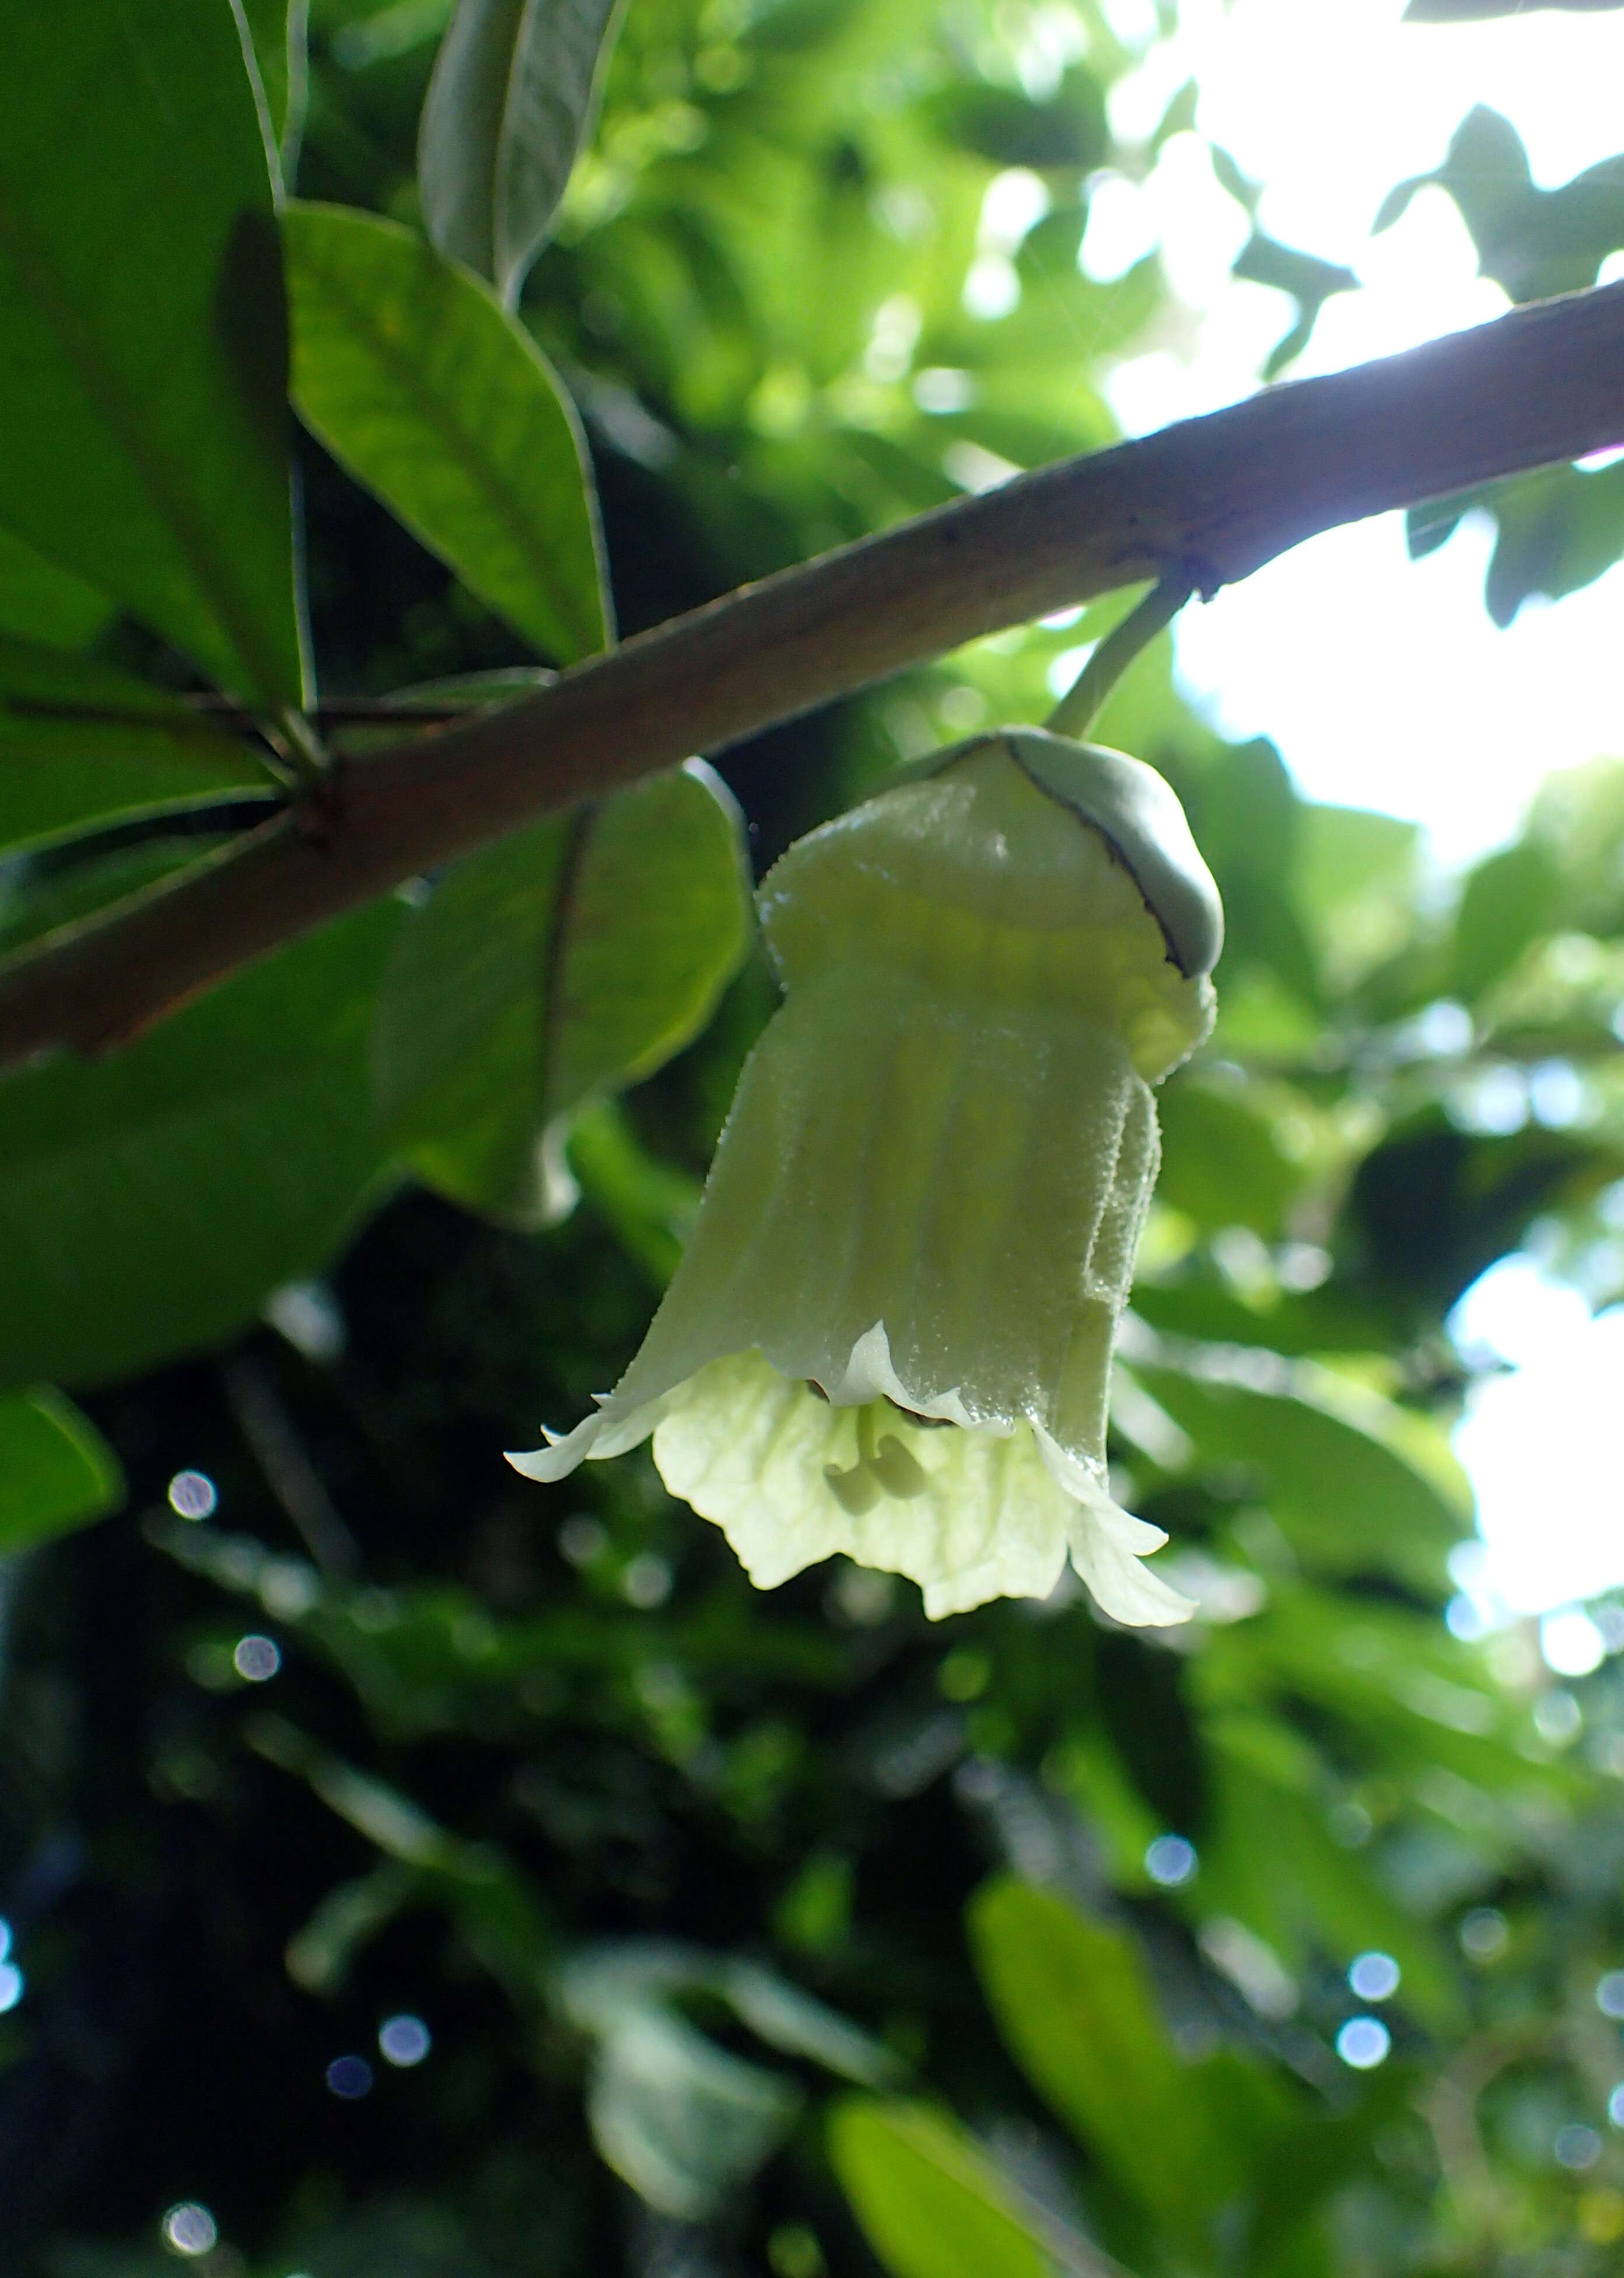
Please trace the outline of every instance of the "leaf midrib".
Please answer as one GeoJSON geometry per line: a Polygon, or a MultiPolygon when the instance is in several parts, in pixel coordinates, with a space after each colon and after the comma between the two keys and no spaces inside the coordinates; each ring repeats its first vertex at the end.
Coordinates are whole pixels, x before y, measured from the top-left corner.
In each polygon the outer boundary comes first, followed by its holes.
{"type": "MultiPolygon", "coordinates": [[[[202,524],[177,489],[169,455],[149,448],[138,423],[131,423],[122,400],[125,393],[91,331],[53,284],[50,263],[11,200],[0,192],[0,246],[8,253],[24,287],[133,469],[162,522],[175,538],[205,606],[257,684],[256,693],[276,703],[281,682],[278,659],[260,640],[255,610],[239,588],[202,524]]],[[[62,564],[74,575],[83,574],[74,565],[62,564]]]]}

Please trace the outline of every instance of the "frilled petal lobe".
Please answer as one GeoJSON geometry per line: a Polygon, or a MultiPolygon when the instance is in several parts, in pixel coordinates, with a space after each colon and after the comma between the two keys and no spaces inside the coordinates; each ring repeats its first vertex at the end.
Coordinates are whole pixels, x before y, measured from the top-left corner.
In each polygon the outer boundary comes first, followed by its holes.
{"type": "Polygon", "coordinates": [[[919,1421],[886,1404],[871,1430],[880,1471],[895,1464],[887,1442],[918,1468],[899,1494],[878,1490],[865,1508],[851,1508],[829,1481],[863,1469],[862,1409],[836,1407],[804,1383],[784,1378],[754,1350],[711,1363],[674,1396],[654,1434],[654,1457],[667,1488],[721,1526],[755,1584],[769,1588],[835,1553],[916,1580],[931,1618],[968,1609],[999,1595],[1047,1597],[1070,1555],[1104,1612],[1123,1622],[1164,1624],[1186,1618],[1192,1605],[1143,1569],[1140,1557],[1166,1538],[1117,1508],[1096,1481],[1080,1500],[1057,1480],[1029,1426],[998,1434],[919,1421]]]}
{"type": "Polygon", "coordinates": [[[609,1412],[610,1395],[598,1395],[599,1410],[565,1435],[543,1428],[546,1445],[531,1451],[508,1451],[505,1459],[525,1477],[549,1483],[567,1476],[583,1460],[606,1460],[629,1451],[651,1436],[663,1411],[664,1403],[657,1400],[637,1408],[609,1412]]]}

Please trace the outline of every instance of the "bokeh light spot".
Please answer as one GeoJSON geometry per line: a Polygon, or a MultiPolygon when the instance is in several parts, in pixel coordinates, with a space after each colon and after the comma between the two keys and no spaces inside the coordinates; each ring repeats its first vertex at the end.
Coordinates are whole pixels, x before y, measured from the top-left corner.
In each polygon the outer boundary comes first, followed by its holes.
{"type": "Polygon", "coordinates": [[[1596,1622],[1582,1608],[1570,1607],[1546,1615],[1540,1626],[1541,1652],[1548,1667],[1556,1674],[1571,1678],[1582,1677],[1594,1671],[1606,1656],[1606,1642],[1596,1622]]]}
{"type": "Polygon", "coordinates": [[[426,2057],[431,2045],[431,2034],[422,2019],[411,2014],[400,2013],[387,2018],[380,2027],[377,2037],[380,2052],[391,2065],[404,2068],[416,2066],[426,2057]]]}
{"type": "Polygon", "coordinates": [[[1399,1966],[1392,1957],[1384,1953],[1373,1951],[1358,1955],[1348,1969],[1347,1981],[1351,1989],[1361,1999],[1373,2002],[1386,2000],[1398,1990],[1401,1975],[1399,1966]]]}
{"type": "Polygon", "coordinates": [[[1485,1907],[1471,1909],[1464,1915],[1460,1925],[1459,1937],[1462,1950],[1469,1960],[1479,1964],[1489,1964],[1499,1959],[1506,1950],[1510,1938],[1509,1926],[1505,1916],[1498,1909],[1485,1907]]]}
{"type": "Polygon", "coordinates": [[[233,1663],[238,1674],[248,1682],[256,1683],[267,1681],[277,1674],[281,1665],[281,1651],[273,1640],[262,1634],[251,1633],[240,1638],[233,1650],[233,1663]]]}
{"type": "Polygon", "coordinates": [[[210,2252],[218,2238],[217,2223],[208,2207],[198,2202],[183,2202],[172,2205],[162,2219],[161,2232],[164,2244],[174,2252],[189,2258],[210,2252]]]}
{"type": "Polygon", "coordinates": [[[629,1561],[621,1577],[621,1586],[623,1595],[632,1606],[641,1610],[651,1610],[664,1603],[670,1594],[673,1582],[672,1569],[666,1560],[652,1553],[642,1553],[629,1561]]]}
{"type": "Polygon", "coordinates": [[[207,1519],[217,1509],[218,1496],[214,1482],[202,1471],[187,1469],[177,1472],[169,1482],[167,1498],[172,1510],[182,1517],[194,1521],[207,1519]]]}
{"type": "Polygon", "coordinates": [[[1583,2172],[1595,2165],[1601,2154],[1603,2142],[1596,2130],[1582,2122],[1564,2126],[1557,2134],[1552,2149],[1559,2165],[1572,2171],[1583,2172]]]}
{"type": "Polygon", "coordinates": [[[374,2076],[372,2068],[364,2058],[355,2054],[345,2054],[334,2060],[327,2068],[325,2076],[326,2085],[332,2093],[344,2100],[356,2100],[366,2096],[372,2088],[374,2076]]]}
{"type": "Polygon", "coordinates": [[[1391,2043],[1388,2027],[1378,2019],[1367,2016],[1357,2016],[1347,2021],[1338,2033],[1336,2043],[1337,2052],[1345,2064],[1354,2069],[1368,2070],[1380,2065],[1389,2054],[1391,2043]]]}
{"type": "Polygon", "coordinates": [[[1186,1838],[1168,1833],[1157,1838],[1147,1847],[1144,1860],[1145,1870],[1157,1884],[1163,1887],[1178,1887],[1189,1882],[1197,1871],[1198,1856],[1194,1847],[1186,1838]]]}

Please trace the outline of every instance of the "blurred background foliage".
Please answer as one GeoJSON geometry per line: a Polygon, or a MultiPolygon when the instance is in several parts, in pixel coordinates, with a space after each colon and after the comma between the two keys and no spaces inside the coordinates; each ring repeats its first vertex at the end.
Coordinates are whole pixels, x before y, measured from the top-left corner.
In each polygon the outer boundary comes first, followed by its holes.
{"type": "MultiPolygon", "coordinates": [[[[1519,842],[1441,883],[1407,824],[1301,801],[1269,744],[1226,745],[1181,701],[1164,640],[1116,694],[1100,730],[1178,785],[1230,913],[1216,1038],[1162,1095],[1167,1158],[1117,1382],[1119,1492],[1175,1538],[1166,1563],[1201,1609],[1187,1629],[1142,1636],[1101,1624],[1078,1589],[926,1625],[912,1588],[845,1566],[760,1597],[640,1454],[538,1490],[500,1460],[614,1380],[679,1253],[739,1065],[774,1002],[743,891],[789,840],[938,743],[1046,711],[1053,678],[1123,612],[1121,598],[972,647],[828,713],[515,838],[259,965],[108,1061],[50,1063],[0,1081],[0,1524],[4,1655],[0,1722],[0,2255],[37,2278],[145,2278],[188,2259],[211,2278],[673,2278],[1180,2274],[1601,2273],[1624,2242],[1624,1691],[1615,1663],[1557,1684],[1524,1626],[1478,1637],[1456,1589],[1473,1510],[1448,1440],[1474,1370],[1445,1322],[1483,1269],[1528,1243],[1603,1306],[1624,1294],[1624,776],[1613,762],[1551,784],[1519,842]]],[[[178,351],[177,401],[206,430],[196,506],[247,567],[228,609],[181,532],[168,570],[76,535],[73,487],[172,447],[133,346],[171,272],[218,257],[217,180],[260,164],[251,84],[216,0],[173,11],[164,102],[216,137],[214,161],[127,231],[125,206],[169,162],[140,103],[54,156],[46,130],[118,13],[75,0],[26,32],[0,212],[57,260],[128,393],[117,435],[56,366],[19,359],[4,408],[61,453],[0,475],[0,924],[7,947],[209,853],[279,796],[296,757],[277,722],[313,667],[338,746],[375,741],[379,699],[441,716],[816,551],[1114,434],[1102,375],[1182,321],[1155,255],[1102,286],[1078,266],[1092,187],[1193,127],[1187,88],[1146,145],[1114,145],[1104,98],[1139,53],[1091,0],[630,0],[590,115],[599,9],[558,15],[589,48],[543,57],[567,117],[541,185],[468,131],[448,66],[422,133],[433,239],[496,274],[504,300],[429,249],[416,159],[447,0],[243,0],[285,212],[309,642],[286,547],[220,470],[262,467],[218,371],[178,351]]],[[[1508,125],[1475,111],[1437,175],[1514,298],[1585,286],[1624,237],[1624,160],[1539,191],[1508,125]]],[[[1483,508],[1499,524],[1488,606],[1572,590],[1624,549],[1619,470],[1561,469],[1415,513],[1415,552],[1483,508]]],[[[1281,293],[1281,370],[1349,273],[1254,233],[1236,272],[1281,293]]],[[[522,11],[465,6],[475,77],[522,11]]],[[[33,320],[21,264],[0,276],[19,332],[33,320]]],[[[1610,1653],[1624,1647],[1624,1602],[1591,1609],[1610,1653]]]]}

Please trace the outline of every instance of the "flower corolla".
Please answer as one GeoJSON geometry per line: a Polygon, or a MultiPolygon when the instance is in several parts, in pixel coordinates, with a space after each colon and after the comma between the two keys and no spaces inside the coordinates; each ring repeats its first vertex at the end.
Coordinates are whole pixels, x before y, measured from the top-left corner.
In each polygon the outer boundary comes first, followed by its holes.
{"type": "Polygon", "coordinates": [[[1167,1538],[1115,1503],[1107,1487],[1105,1441],[1110,1355],[1160,1156],[1152,1088],[1208,1033],[1223,916],[1172,791],[1142,763],[1032,730],[980,736],[790,847],[759,889],[762,929],[787,993],[743,1069],[690,1243],[644,1342],[617,1386],[576,1429],[510,1461],[540,1480],[623,1453],[649,1437],[666,1487],[722,1528],[755,1583],[766,1588],[835,1553],[918,1580],[933,1618],[1003,1595],[1047,1596],[1069,1557],[1103,1612],[1126,1624],[1173,1624],[1193,1609],[1143,1562],[1167,1538]]]}

